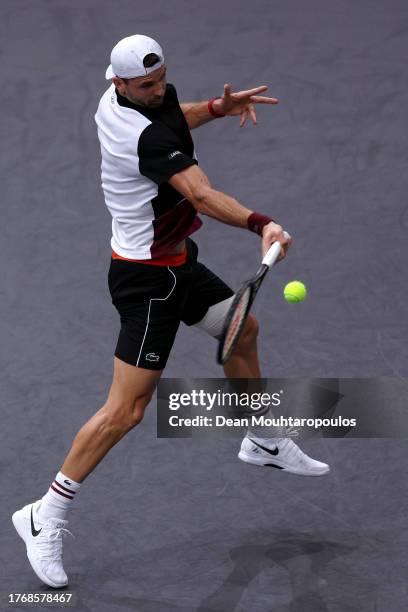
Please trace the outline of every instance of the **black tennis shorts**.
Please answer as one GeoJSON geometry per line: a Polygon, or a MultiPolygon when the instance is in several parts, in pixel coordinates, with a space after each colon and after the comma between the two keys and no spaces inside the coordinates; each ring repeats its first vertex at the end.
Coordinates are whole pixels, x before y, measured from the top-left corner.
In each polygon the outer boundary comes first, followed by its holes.
{"type": "Polygon", "coordinates": [[[127,363],[150,370],[162,370],[165,366],[181,321],[190,326],[199,322],[205,315],[209,307],[230,297],[234,294],[231,288],[205,266],[197,261],[198,245],[190,238],[186,238],[187,260],[182,266],[155,266],[111,258],[108,280],[108,284],[113,304],[120,315],[121,327],[115,352],[115,356],[127,363]]]}

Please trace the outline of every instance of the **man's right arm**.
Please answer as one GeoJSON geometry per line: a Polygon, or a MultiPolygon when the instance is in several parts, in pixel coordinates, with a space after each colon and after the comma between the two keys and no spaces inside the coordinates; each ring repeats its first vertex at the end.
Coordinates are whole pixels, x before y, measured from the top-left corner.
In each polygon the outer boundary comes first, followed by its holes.
{"type": "Polygon", "coordinates": [[[194,206],[198,212],[217,219],[230,225],[243,228],[247,228],[247,220],[252,211],[241,204],[234,198],[212,188],[208,179],[204,172],[196,165],[194,165],[173,175],[168,181],[175,189],[187,198],[194,206]]]}
{"type": "MultiPolygon", "coordinates": [[[[214,218],[227,224],[237,227],[249,229],[248,219],[254,212],[241,204],[234,198],[212,188],[208,178],[198,165],[193,165],[175,174],[168,179],[169,184],[191,202],[198,212],[214,218]]],[[[282,227],[271,220],[261,231],[262,241],[262,250],[263,256],[272,243],[277,240],[287,247],[281,251],[280,259],[284,258],[287,248],[291,242],[291,238],[287,239],[283,234],[282,227]]]]}

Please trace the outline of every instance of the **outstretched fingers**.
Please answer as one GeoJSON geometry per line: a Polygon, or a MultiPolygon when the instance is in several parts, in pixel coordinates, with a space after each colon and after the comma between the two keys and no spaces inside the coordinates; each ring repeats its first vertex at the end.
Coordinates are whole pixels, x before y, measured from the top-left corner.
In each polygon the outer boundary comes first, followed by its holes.
{"type": "Polygon", "coordinates": [[[245,108],[241,114],[240,125],[241,129],[245,124],[249,115],[249,111],[248,108],[245,108]]]}
{"type": "Polygon", "coordinates": [[[267,97],[261,96],[251,96],[251,102],[255,103],[268,104],[276,104],[280,101],[276,98],[267,97]]]}
{"type": "Polygon", "coordinates": [[[256,95],[257,94],[266,91],[268,88],[268,86],[264,85],[249,90],[238,92],[235,95],[240,98],[244,98],[256,95]]]}
{"type": "Polygon", "coordinates": [[[249,108],[249,112],[253,121],[253,123],[255,126],[257,122],[255,109],[254,108],[251,103],[251,105],[247,108],[249,108]]]}

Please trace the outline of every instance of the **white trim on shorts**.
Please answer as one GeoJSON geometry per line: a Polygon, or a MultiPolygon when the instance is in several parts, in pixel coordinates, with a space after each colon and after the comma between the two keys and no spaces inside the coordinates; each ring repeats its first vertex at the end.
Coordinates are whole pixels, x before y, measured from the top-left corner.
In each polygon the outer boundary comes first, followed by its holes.
{"type": "Polygon", "coordinates": [[[145,331],[141,345],[140,350],[136,364],[136,366],[138,366],[144,342],[146,337],[149,324],[150,314],[151,305],[152,301],[166,301],[170,296],[176,286],[177,279],[173,271],[167,266],[168,271],[173,275],[174,279],[174,284],[168,295],[164,298],[152,298],[149,300],[149,304],[147,320],[145,331]]]}

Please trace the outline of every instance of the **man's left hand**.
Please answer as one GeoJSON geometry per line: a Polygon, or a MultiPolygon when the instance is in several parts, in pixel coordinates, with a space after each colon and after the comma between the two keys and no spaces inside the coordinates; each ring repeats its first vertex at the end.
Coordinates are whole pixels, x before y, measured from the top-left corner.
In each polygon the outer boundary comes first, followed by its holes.
{"type": "Polygon", "coordinates": [[[248,117],[251,116],[254,126],[257,122],[254,104],[277,104],[279,99],[256,95],[267,90],[268,86],[264,85],[249,90],[232,93],[230,84],[224,84],[224,93],[222,97],[215,100],[212,106],[216,112],[230,116],[241,115],[240,123],[240,127],[243,127],[248,117]]]}

